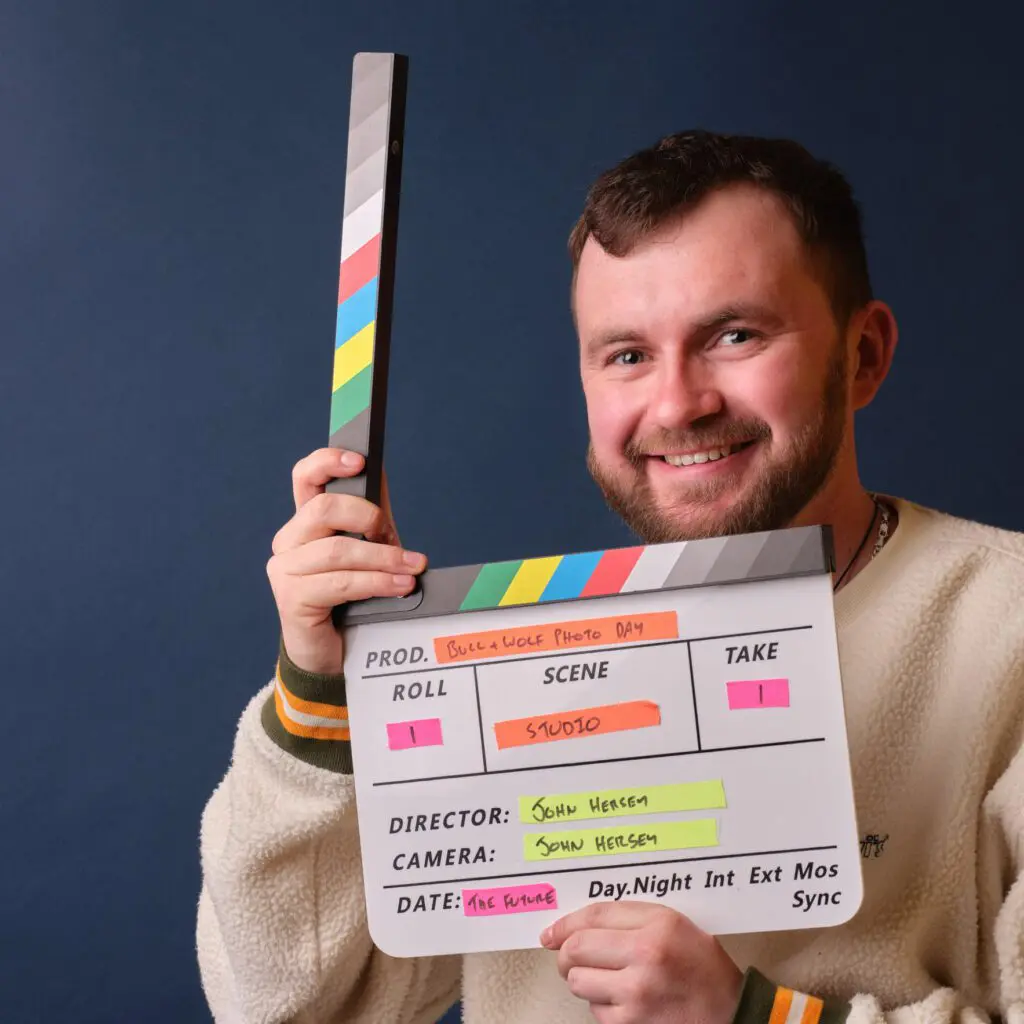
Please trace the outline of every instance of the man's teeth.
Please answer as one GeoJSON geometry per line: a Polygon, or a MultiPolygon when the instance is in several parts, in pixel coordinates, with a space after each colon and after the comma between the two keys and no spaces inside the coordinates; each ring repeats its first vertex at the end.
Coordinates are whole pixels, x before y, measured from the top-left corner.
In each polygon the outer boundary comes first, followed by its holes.
{"type": "Polygon", "coordinates": [[[732,445],[724,447],[712,449],[702,452],[679,455],[666,455],[662,457],[669,464],[675,466],[688,466],[694,464],[701,464],[726,457],[739,449],[742,445],[732,445]]]}

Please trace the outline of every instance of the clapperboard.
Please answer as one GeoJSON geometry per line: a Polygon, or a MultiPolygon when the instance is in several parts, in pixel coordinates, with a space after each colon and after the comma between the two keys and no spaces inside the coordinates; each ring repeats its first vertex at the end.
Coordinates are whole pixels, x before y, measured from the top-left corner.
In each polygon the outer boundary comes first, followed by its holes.
{"type": "MultiPolygon", "coordinates": [[[[676,908],[713,934],[834,926],[854,916],[863,894],[833,606],[831,533],[827,528],[808,528],[427,570],[407,598],[369,600],[341,607],[336,618],[345,635],[347,692],[369,928],[376,945],[391,955],[405,956],[535,947],[544,926],[568,911],[598,900],[655,900],[676,908]]],[[[330,487],[379,501],[408,60],[396,54],[360,53],[354,59],[329,444],[367,455],[366,474],[330,487]]]]}

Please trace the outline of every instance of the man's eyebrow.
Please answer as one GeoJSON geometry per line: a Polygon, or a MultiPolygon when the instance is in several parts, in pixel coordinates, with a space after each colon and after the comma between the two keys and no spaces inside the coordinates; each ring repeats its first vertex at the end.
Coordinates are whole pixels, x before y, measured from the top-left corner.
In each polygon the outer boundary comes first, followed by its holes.
{"type": "Polygon", "coordinates": [[[623,344],[636,344],[642,342],[642,337],[638,332],[627,329],[610,329],[597,332],[587,340],[584,346],[588,352],[597,352],[610,347],[623,344]]]}
{"type": "Polygon", "coordinates": [[[694,328],[699,331],[705,331],[737,321],[747,321],[756,322],[768,327],[782,327],[784,322],[777,314],[767,307],[751,303],[739,303],[725,306],[702,318],[694,324],[694,328]]]}

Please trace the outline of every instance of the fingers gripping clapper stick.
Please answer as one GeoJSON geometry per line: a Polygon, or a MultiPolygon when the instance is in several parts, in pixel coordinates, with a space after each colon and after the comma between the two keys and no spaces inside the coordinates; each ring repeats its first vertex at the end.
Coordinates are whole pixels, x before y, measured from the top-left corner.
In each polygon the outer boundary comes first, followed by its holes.
{"type": "Polygon", "coordinates": [[[330,413],[330,447],[348,449],[366,456],[364,472],[357,477],[337,479],[328,484],[327,491],[358,495],[380,505],[389,348],[391,330],[408,63],[406,56],[388,53],[359,53],[354,57],[352,81],[341,250],[336,340],[330,413]]]}

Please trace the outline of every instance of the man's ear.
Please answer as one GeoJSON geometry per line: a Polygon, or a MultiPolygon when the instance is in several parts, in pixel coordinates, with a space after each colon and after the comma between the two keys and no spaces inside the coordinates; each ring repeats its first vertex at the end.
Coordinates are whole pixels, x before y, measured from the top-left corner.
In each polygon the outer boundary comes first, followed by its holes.
{"type": "Polygon", "coordinates": [[[847,342],[849,346],[851,373],[850,379],[851,399],[854,410],[859,410],[870,404],[889,372],[898,340],[898,328],[895,316],[887,304],[878,300],[873,300],[851,318],[847,342]]]}

